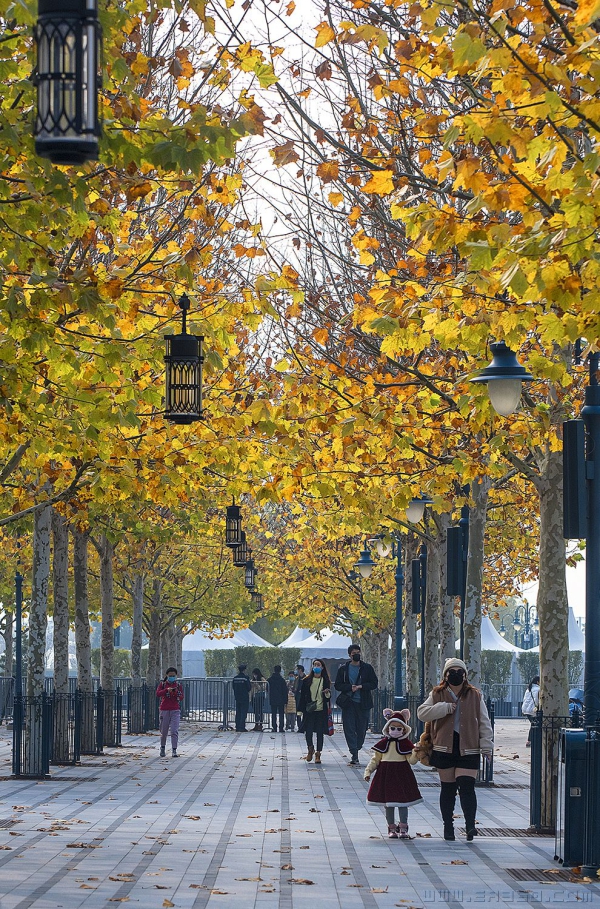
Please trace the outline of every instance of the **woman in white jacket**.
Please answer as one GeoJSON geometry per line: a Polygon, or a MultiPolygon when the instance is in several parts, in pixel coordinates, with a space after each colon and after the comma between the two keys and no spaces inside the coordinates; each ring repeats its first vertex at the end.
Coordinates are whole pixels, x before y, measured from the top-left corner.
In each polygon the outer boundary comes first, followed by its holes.
{"type": "Polygon", "coordinates": [[[430,723],[433,747],[430,764],[438,769],[441,784],[440,807],[444,828],[444,840],[455,841],[453,814],[457,791],[464,815],[467,841],[471,842],[476,834],[475,822],[477,806],[475,783],[479,768],[481,754],[491,756],[493,749],[493,733],[484,699],[480,691],[468,683],[466,663],[459,659],[448,659],[444,666],[442,683],[434,688],[427,699],[416,711],[420,720],[430,723]]]}

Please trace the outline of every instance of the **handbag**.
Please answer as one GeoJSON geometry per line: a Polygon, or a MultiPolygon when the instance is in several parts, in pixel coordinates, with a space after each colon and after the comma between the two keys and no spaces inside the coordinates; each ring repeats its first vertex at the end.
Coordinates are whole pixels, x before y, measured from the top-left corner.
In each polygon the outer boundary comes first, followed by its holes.
{"type": "MultiPolygon", "coordinates": [[[[315,698],[315,700],[308,700],[306,705],[305,712],[310,713],[317,711],[317,706],[318,702],[315,698]]],[[[320,689],[317,689],[317,695],[318,693],[320,689]]],[[[322,687],[322,680],[320,680],[321,684],[322,687]]]]}
{"type": "Polygon", "coordinates": [[[350,694],[343,692],[338,692],[336,699],[336,705],[342,709],[350,704],[354,700],[350,694]]]}
{"type": "Polygon", "coordinates": [[[330,705],[328,705],[327,726],[327,735],[331,737],[334,733],[334,726],[333,719],[332,710],[330,705]]]}

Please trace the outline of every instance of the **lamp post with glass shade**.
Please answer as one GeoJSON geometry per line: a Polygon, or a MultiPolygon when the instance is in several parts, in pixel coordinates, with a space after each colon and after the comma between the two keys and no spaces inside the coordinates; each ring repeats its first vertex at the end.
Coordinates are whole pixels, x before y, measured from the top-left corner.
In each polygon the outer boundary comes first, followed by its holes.
{"type": "Polygon", "coordinates": [[[525,368],[520,365],[514,352],[508,347],[504,341],[490,343],[490,348],[493,358],[491,363],[469,381],[475,384],[486,384],[491,403],[497,413],[506,417],[516,411],[521,397],[523,382],[533,382],[533,377],[525,368]]]}

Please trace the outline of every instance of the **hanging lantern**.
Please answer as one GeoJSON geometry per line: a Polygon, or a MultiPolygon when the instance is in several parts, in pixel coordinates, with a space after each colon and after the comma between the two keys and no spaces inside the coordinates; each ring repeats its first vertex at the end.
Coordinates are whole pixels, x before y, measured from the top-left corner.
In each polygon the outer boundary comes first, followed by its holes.
{"type": "Polygon", "coordinates": [[[246,589],[252,590],[256,585],[256,577],[258,573],[253,560],[249,559],[246,563],[245,568],[245,576],[244,581],[246,589]]]}
{"type": "Polygon", "coordinates": [[[245,532],[241,531],[241,543],[233,549],[233,565],[236,567],[245,568],[246,564],[251,559],[251,548],[247,545],[245,532]]]}
{"type": "Polygon", "coordinates": [[[191,423],[203,418],[202,403],[202,365],[204,358],[202,352],[203,337],[187,334],[186,327],[186,314],[190,307],[190,301],[185,293],[178,302],[182,310],[182,332],[177,335],[165,335],[166,349],[165,359],[166,367],[166,395],[165,418],[171,422],[182,425],[191,423]]]}
{"type": "Polygon", "coordinates": [[[493,357],[492,362],[471,379],[471,383],[480,383],[487,384],[490,400],[498,415],[507,416],[517,411],[521,396],[523,382],[533,382],[533,377],[525,368],[520,365],[514,352],[508,347],[504,341],[500,341],[489,344],[493,357]]]}
{"type": "Polygon", "coordinates": [[[257,591],[253,591],[251,595],[251,599],[254,606],[257,612],[263,611],[264,606],[264,599],[262,594],[257,591]]]}
{"type": "Polygon", "coordinates": [[[226,508],[226,524],[225,545],[231,548],[239,546],[241,542],[242,524],[241,508],[234,503],[226,508]]]}
{"type": "Polygon", "coordinates": [[[38,19],[34,34],[37,48],[37,62],[34,80],[37,87],[37,114],[35,122],[35,153],[50,159],[53,163],[65,165],[78,164],[97,158],[100,132],[97,93],[101,84],[100,65],[100,47],[101,35],[96,0],[38,0],[38,19]]]}

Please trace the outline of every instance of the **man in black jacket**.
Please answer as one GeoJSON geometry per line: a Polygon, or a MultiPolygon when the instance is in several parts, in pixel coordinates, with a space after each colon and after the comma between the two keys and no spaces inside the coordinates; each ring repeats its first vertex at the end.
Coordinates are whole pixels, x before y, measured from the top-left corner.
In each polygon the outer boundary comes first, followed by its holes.
{"type": "Polygon", "coordinates": [[[287,702],[288,696],[288,692],[287,685],[281,674],[281,666],[278,665],[273,667],[273,673],[268,680],[268,689],[272,720],[272,731],[284,733],[284,708],[287,702]],[[277,719],[279,716],[279,731],[277,728],[277,719]]]}
{"type": "Polygon", "coordinates": [[[361,661],[361,650],[359,645],[353,644],[348,647],[349,660],[338,669],[334,687],[340,694],[337,699],[341,706],[343,730],[350,753],[350,765],[359,765],[359,752],[364,743],[368,724],[370,711],[373,706],[372,691],[378,687],[378,680],[372,665],[361,661]]]}
{"type": "Polygon", "coordinates": [[[238,666],[238,674],[233,678],[232,682],[236,707],[235,720],[235,728],[237,732],[246,732],[246,720],[249,707],[249,697],[251,686],[249,677],[245,673],[246,667],[245,663],[238,666]]]}

